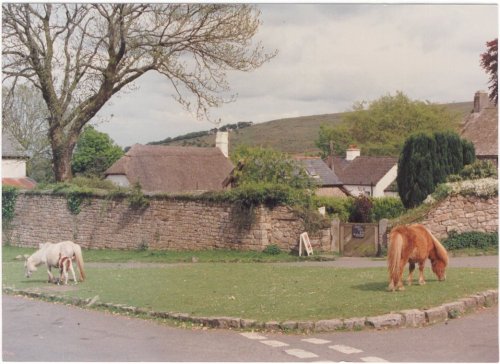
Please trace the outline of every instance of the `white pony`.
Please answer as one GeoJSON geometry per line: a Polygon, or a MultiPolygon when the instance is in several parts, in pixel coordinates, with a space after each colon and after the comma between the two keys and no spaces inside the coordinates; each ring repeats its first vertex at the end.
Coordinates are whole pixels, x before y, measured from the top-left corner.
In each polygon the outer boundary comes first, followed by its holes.
{"type": "Polygon", "coordinates": [[[39,245],[39,250],[27,258],[24,265],[25,269],[25,274],[27,278],[31,277],[33,271],[36,271],[38,266],[42,264],[46,264],[50,283],[54,282],[54,277],[51,272],[52,267],[58,267],[60,256],[71,258],[75,257],[78,267],[81,282],[85,279],[84,265],[81,247],[77,244],[71,241],[64,241],[57,243],[44,243],[39,245]]]}

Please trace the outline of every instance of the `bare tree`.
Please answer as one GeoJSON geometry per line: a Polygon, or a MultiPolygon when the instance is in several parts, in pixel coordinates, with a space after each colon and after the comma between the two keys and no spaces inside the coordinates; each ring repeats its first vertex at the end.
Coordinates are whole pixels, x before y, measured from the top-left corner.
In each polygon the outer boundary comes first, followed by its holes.
{"type": "Polygon", "coordinates": [[[260,43],[254,44],[252,40],[259,27],[259,11],[253,5],[187,4],[3,4],[3,84],[12,89],[26,79],[41,91],[49,113],[49,135],[53,156],[55,178],[59,181],[71,179],[71,156],[81,130],[113,95],[148,71],[156,71],[170,80],[175,91],[175,99],[199,117],[207,115],[209,108],[218,106],[227,101],[220,95],[230,89],[225,77],[228,70],[249,71],[258,68],[276,54],[265,54],[260,43]]]}
{"type": "Polygon", "coordinates": [[[39,90],[32,86],[19,85],[16,89],[14,94],[2,86],[2,131],[7,128],[13,137],[22,145],[27,152],[30,158],[27,164],[27,174],[38,182],[45,182],[53,180],[51,168],[51,149],[48,134],[47,108],[39,90]]]}

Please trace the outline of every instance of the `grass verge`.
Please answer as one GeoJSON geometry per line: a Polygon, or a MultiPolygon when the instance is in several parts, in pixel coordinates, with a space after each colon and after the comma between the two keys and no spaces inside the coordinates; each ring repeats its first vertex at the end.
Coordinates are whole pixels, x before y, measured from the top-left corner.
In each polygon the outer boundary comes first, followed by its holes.
{"type": "Polygon", "coordinates": [[[447,282],[438,282],[430,271],[426,270],[427,285],[407,287],[404,292],[390,293],[385,291],[387,284],[386,268],[349,269],[318,267],[303,267],[294,265],[210,263],[170,265],[163,267],[145,267],[131,268],[124,265],[119,268],[109,268],[104,264],[86,268],[88,280],[75,286],[58,286],[46,283],[46,272],[42,265],[30,280],[23,276],[23,262],[7,260],[8,255],[3,255],[3,286],[49,293],[67,297],[90,298],[98,295],[101,302],[119,303],[149,310],[185,312],[195,316],[231,316],[265,321],[274,320],[313,320],[377,315],[399,310],[416,308],[425,309],[481,291],[498,288],[498,269],[451,268],[447,272],[447,282]]]}
{"type": "MultiPolygon", "coordinates": [[[[335,260],[334,254],[327,255],[299,256],[281,252],[281,253],[274,255],[261,252],[226,250],[182,251],[138,250],[94,250],[84,249],[83,252],[85,262],[119,263],[128,262],[161,263],[175,263],[192,262],[194,257],[199,263],[216,262],[246,263],[265,262],[286,262],[335,260]]],[[[26,254],[30,255],[36,251],[34,248],[23,248],[8,246],[3,246],[2,251],[3,261],[10,261],[14,260],[16,256],[26,254]]]]}

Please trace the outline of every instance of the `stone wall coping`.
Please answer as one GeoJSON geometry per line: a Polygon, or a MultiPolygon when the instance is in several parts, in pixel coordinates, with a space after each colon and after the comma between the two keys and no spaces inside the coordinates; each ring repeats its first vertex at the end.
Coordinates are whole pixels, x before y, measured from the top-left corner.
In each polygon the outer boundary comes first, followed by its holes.
{"type": "Polygon", "coordinates": [[[99,302],[98,296],[87,299],[83,299],[72,297],[64,297],[56,295],[4,287],[3,292],[7,294],[26,296],[32,298],[52,301],[87,307],[97,307],[121,313],[135,315],[145,315],[150,317],[170,319],[178,321],[187,322],[205,327],[213,328],[286,332],[296,330],[308,333],[317,332],[331,332],[339,330],[359,330],[366,328],[385,329],[389,328],[422,326],[442,322],[460,317],[466,313],[475,311],[483,307],[490,307],[498,303],[498,290],[488,290],[470,295],[455,301],[422,310],[418,309],[409,309],[376,316],[347,318],[342,320],[337,318],[312,321],[296,321],[292,320],[260,322],[256,320],[222,316],[212,317],[204,317],[192,316],[186,313],[157,311],[150,311],[140,308],[120,304],[99,302]]]}

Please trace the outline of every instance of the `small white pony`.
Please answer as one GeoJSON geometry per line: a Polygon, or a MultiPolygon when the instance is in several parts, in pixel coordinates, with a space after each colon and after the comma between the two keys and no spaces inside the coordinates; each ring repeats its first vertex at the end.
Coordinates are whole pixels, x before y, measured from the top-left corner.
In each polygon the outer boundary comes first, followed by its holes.
{"type": "Polygon", "coordinates": [[[58,267],[60,256],[71,258],[75,257],[78,267],[81,282],[84,281],[85,277],[83,257],[80,246],[72,241],[64,241],[57,243],[44,243],[39,245],[39,250],[27,258],[24,265],[25,269],[25,274],[27,278],[31,277],[33,271],[37,270],[37,266],[44,264],[46,265],[50,283],[54,283],[54,277],[51,272],[52,267],[58,267]]]}

